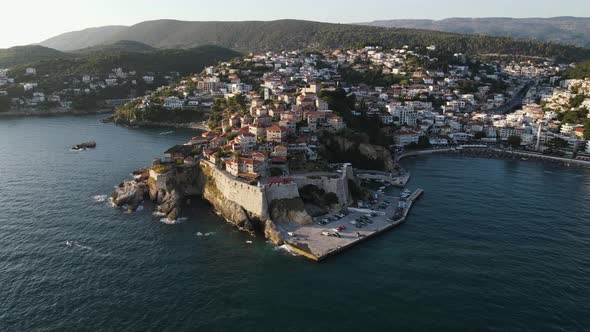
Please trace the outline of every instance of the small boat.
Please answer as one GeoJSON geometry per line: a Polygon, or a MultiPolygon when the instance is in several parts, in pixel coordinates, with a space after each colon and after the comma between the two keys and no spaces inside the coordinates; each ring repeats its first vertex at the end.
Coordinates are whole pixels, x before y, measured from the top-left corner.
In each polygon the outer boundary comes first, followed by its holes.
{"type": "Polygon", "coordinates": [[[72,146],[71,150],[75,150],[77,151],[81,150],[85,150],[88,148],[95,148],[96,146],[96,142],[92,141],[88,142],[85,142],[72,146]]]}

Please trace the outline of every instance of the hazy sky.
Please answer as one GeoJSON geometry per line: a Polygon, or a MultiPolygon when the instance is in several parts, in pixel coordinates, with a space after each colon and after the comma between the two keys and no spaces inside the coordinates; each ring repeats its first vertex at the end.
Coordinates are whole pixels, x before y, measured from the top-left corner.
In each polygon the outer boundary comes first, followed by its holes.
{"type": "Polygon", "coordinates": [[[586,0],[426,0],[347,0],[331,1],[309,0],[278,1],[262,0],[73,0],[0,0],[0,7],[2,26],[0,30],[0,48],[35,43],[64,32],[105,25],[130,25],[143,21],[163,18],[196,21],[219,20],[227,21],[236,20],[270,20],[287,18],[346,23],[371,21],[381,19],[418,18],[438,19],[452,17],[517,17],[590,16],[590,2],[586,0]]]}

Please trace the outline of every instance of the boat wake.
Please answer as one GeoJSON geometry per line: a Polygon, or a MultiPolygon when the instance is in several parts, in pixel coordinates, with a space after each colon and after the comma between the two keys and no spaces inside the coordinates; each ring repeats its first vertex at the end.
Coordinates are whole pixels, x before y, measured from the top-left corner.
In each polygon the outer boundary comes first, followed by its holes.
{"type": "Polygon", "coordinates": [[[70,240],[66,241],[65,245],[70,248],[75,248],[73,247],[80,248],[85,250],[89,250],[89,251],[93,250],[93,248],[79,244],[77,241],[68,241],[70,240]]]}
{"type": "Polygon", "coordinates": [[[174,133],[174,131],[166,131],[168,132],[162,132],[158,134],[160,135],[168,135],[174,133]]]}
{"type": "Polygon", "coordinates": [[[199,237],[207,237],[211,236],[215,234],[214,232],[206,232],[208,233],[197,232],[195,235],[199,237]]]}

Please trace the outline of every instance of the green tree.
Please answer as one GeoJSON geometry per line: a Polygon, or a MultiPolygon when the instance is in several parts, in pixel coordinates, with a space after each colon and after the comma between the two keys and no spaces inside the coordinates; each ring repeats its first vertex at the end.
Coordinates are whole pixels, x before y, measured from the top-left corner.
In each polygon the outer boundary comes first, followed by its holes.
{"type": "Polygon", "coordinates": [[[581,120],[581,118],[579,112],[573,111],[567,111],[569,112],[561,113],[559,114],[562,115],[563,115],[561,121],[563,123],[572,124],[576,124],[580,122],[581,120]]]}
{"type": "Polygon", "coordinates": [[[555,148],[564,148],[568,146],[568,142],[566,140],[559,137],[554,137],[556,138],[552,138],[548,143],[549,146],[555,148]]]}
{"type": "Polygon", "coordinates": [[[509,137],[508,138],[508,144],[513,147],[515,148],[520,146],[521,142],[522,141],[520,136],[511,136],[509,137]]]}
{"type": "Polygon", "coordinates": [[[418,142],[417,147],[422,149],[426,148],[429,148],[431,145],[428,137],[426,136],[420,136],[418,142]]]}
{"type": "Polygon", "coordinates": [[[584,126],[584,139],[589,140],[590,140],[590,119],[587,119],[584,126]]]}
{"type": "Polygon", "coordinates": [[[9,110],[10,108],[10,98],[6,96],[0,96],[0,112],[5,112],[9,110]]]}
{"type": "Polygon", "coordinates": [[[573,97],[571,98],[569,102],[570,107],[575,108],[579,107],[584,101],[584,100],[588,97],[582,94],[580,94],[573,97]]]}
{"type": "Polygon", "coordinates": [[[476,132],[474,136],[475,139],[479,139],[486,138],[486,133],[483,131],[479,131],[481,132],[476,132]]]}

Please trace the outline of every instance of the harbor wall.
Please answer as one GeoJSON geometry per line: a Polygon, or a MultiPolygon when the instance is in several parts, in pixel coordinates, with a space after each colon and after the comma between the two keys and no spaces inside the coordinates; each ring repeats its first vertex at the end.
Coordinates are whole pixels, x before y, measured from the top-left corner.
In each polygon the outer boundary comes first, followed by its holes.
{"type": "Polygon", "coordinates": [[[444,149],[430,150],[412,151],[401,154],[395,159],[398,161],[404,158],[415,156],[418,156],[434,154],[446,154],[470,156],[486,158],[506,159],[521,158],[528,158],[532,160],[545,161],[557,163],[565,165],[573,165],[586,167],[590,167],[590,161],[579,160],[575,159],[552,156],[515,150],[508,150],[493,148],[468,148],[464,147],[459,149],[444,149]]]}

